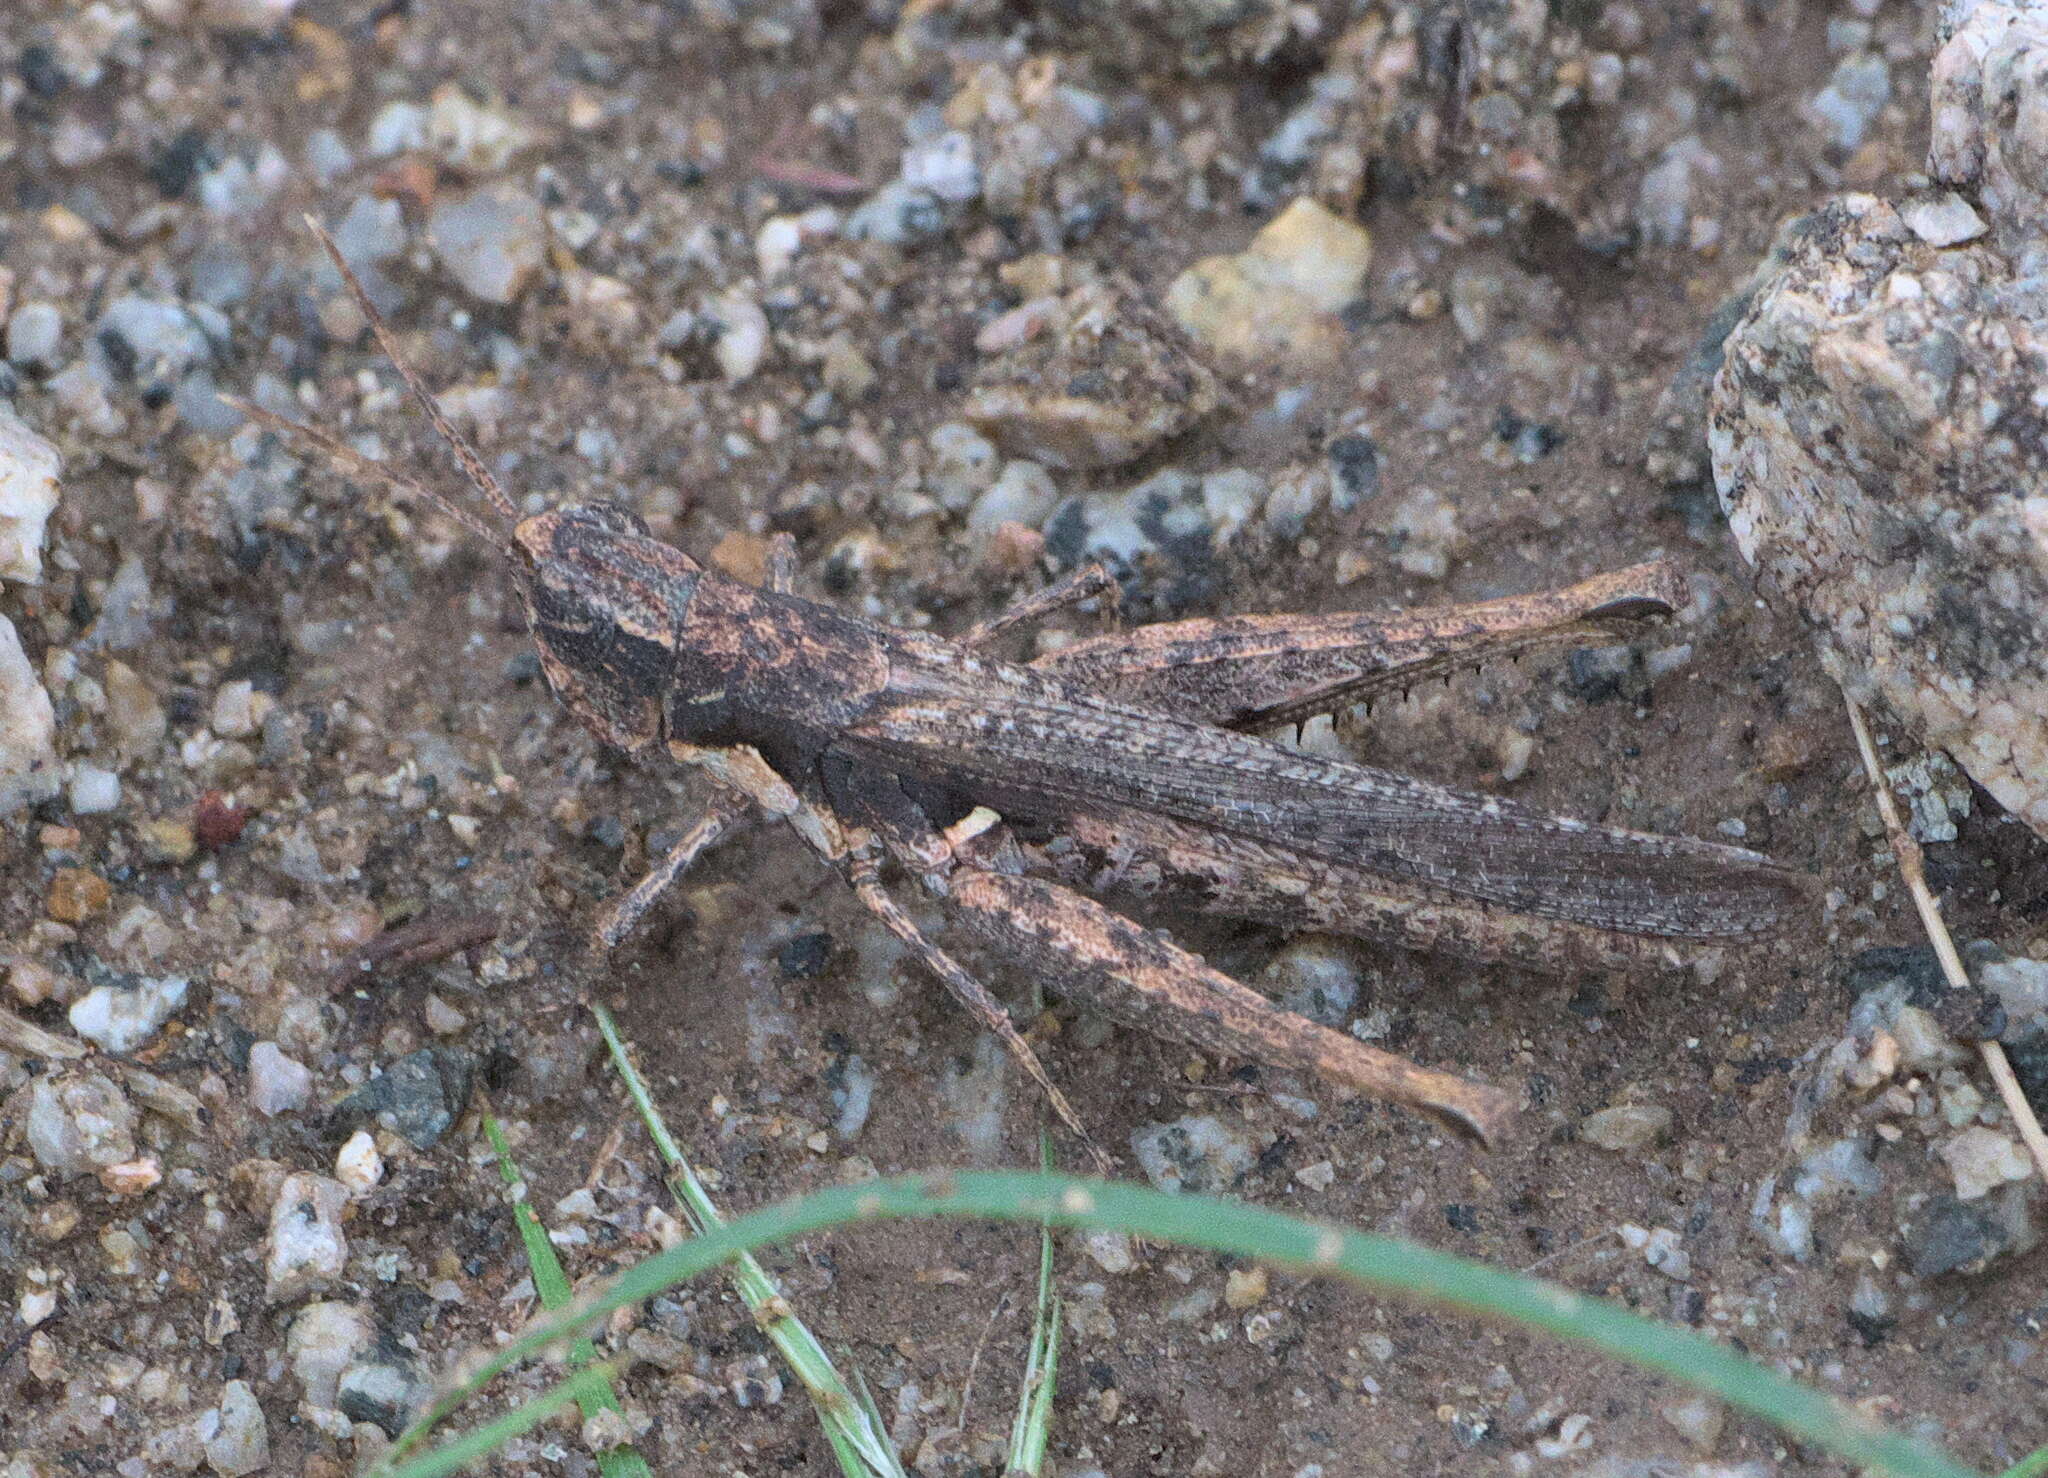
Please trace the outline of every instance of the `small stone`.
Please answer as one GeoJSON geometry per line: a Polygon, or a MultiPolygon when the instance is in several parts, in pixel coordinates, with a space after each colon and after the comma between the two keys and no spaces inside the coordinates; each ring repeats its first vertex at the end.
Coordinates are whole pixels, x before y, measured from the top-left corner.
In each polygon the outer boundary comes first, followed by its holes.
{"type": "Polygon", "coordinates": [[[1648,1149],[1671,1131],[1674,1116],[1669,1109],[1653,1105],[1619,1105],[1590,1114],[1580,1125],[1579,1138],[1600,1148],[1615,1152],[1635,1152],[1648,1149]]]}
{"type": "Polygon", "coordinates": [[[55,749],[55,708],[26,655],[11,620],[0,614],[0,817],[56,794],[61,782],[61,765],[55,749]]]}
{"type": "Polygon", "coordinates": [[[372,1347],[377,1333],[368,1311],[360,1305],[336,1301],[318,1301],[307,1304],[293,1319],[286,1336],[285,1353],[294,1374],[301,1383],[306,1401],[315,1407],[331,1408],[335,1405],[340,1374],[372,1347]]]}
{"type": "Polygon", "coordinates": [[[152,753],[161,746],[168,732],[167,716],[149,685],[127,664],[117,659],[107,661],[103,685],[107,698],[107,717],[110,735],[125,760],[133,760],[152,753]]]}
{"type": "Polygon", "coordinates": [[[716,335],[712,353],[721,373],[729,383],[739,384],[751,377],[764,361],[770,340],[770,329],[766,315],[760,304],[748,294],[736,291],[722,296],[708,305],[704,318],[716,335]]]}
{"type": "Polygon", "coordinates": [[[1295,1172],[1294,1179],[1308,1188],[1319,1192],[1327,1190],[1336,1178],[1336,1171],[1332,1161],[1324,1159],[1303,1167],[1295,1172]]]}
{"type": "Polygon", "coordinates": [[[1898,1010],[1890,1029],[1898,1044],[1900,1064],[1908,1070],[1932,1070],[1957,1065],[1966,1059],[1967,1054],[1930,1013],[1922,1008],[1908,1005],[1898,1010]]]}
{"type": "Polygon", "coordinates": [[[1351,952],[1341,942],[1318,936],[1301,936],[1287,946],[1265,969],[1258,985],[1288,1011],[1327,1026],[1341,1028],[1348,1021],[1358,998],[1361,982],[1358,966],[1351,952]]]}
{"type": "Polygon", "coordinates": [[[210,363],[215,358],[214,335],[208,331],[217,328],[225,337],[225,324],[214,311],[200,306],[196,311],[179,302],[130,293],[113,300],[94,327],[93,343],[106,357],[115,380],[128,384],[147,396],[170,390],[191,370],[210,363]]]}
{"type": "Polygon", "coordinates": [[[1959,195],[1952,191],[1910,202],[1901,209],[1901,216],[1910,230],[1924,242],[1937,247],[1947,247],[1965,243],[1985,234],[1988,227],[1972,206],[1959,195]]]}
{"type": "Polygon", "coordinates": [[[208,1465],[223,1478],[235,1478],[264,1469],[270,1462],[269,1436],[266,1419],[249,1383],[237,1380],[225,1384],[219,1409],[210,1413],[211,1422],[203,1418],[200,1431],[208,1465]]]}
{"type": "Polygon", "coordinates": [[[407,1369],[395,1363],[374,1361],[354,1363],[342,1372],[337,1385],[336,1408],[355,1421],[373,1423],[394,1439],[408,1424],[428,1393],[407,1369]]]}
{"type": "Polygon", "coordinates": [[[117,985],[105,984],[94,987],[71,1006],[67,1017],[75,1033],[108,1051],[120,1055],[131,1054],[147,1043],[185,1002],[190,983],[184,977],[138,977],[117,985]]]}
{"type": "Polygon", "coordinates": [[[463,289],[484,302],[504,304],[515,302],[545,261],[546,225],[540,206],[531,196],[509,185],[487,185],[472,192],[438,201],[427,223],[427,237],[440,261],[463,289]]]}
{"type": "Polygon", "coordinates": [[[349,1191],[352,1196],[360,1197],[366,1194],[380,1182],[385,1166],[373,1137],[367,1131],[357,1130],[336,1153],[335,1176],[349,1191]]]}
{"type": "Polygon", "coordinates": [[[1808,110],[1823,127],[1832,146],[1843,153],[1854,151],[1863,141],[1893,92],[1888,66],[1884,58],[1871,52],[1861,52],[1842,58],[1825,87],[1808,102],[1808,110]]]}
{"type": "Polygon", "coordinates": [[[98,1173],[98,1180],[108,1192],[118,1197],[133,1197],[143,1195],[160,1183],[163,1177],[160,1162],[153,1157],[142,1157],[102,1168],[98,1173]]]}
{"type": "Polygon", "coordinates": [[[290,1303],[339,1279],[346,1265],[348,1244],[339,1219],[348,1198],[345,1186],[327,1177],[302,1172],[286,1176],[271,1208],[265,1254],[266,1300],[272,1303],[290,1303]]]}
{"type": "Polygon", "coordinates": [[[961,422],[946,422],[933,429],[926,439],[934,455],[934,465],[926,480],[929,490],[949,511],[963,511],[995,483],[1001,461],[994,445],[974,428],[961,422]]]}
{"type": "Polygon", "coordinates": [[[183,820],[167,818],[151,819],[136,830],[149,859],[156,862],[183,863],[190,860],[197,850],[197,840],[192,826],[183,820]]]}
{"type": "Polygon", "coordinates": [[[119,1088],[103,1074],[85,1073],[48,1073],[36,1079],[29,1088],[24,1133],[31,1152],[44,1169],[61,1178],[88,1173],[135,1159],[135,1112],[119,1088]]]}
{"type": "Polygon", "coordinates": [[[260,692],[247,680],[236,680],[223,684],[216,692],[211,711],[210,728],[222,738],[247,738],[256,735],[260,730],[264,719],[276,704],[270,695],[260,692]]]}
{"type": "Polygon", "coordinates": [[[429,993],[423,1005],[423,1020],[430,1031],[439,1036],[452,1036],[465,1030],[468,1024],[466,1016],[435,993],[429,993]]]}
{"type": "Polygon", "coordinates": [[[1726,1413],[1721,1404],[1701,1395],[1689,1395],[1666,1400],[1657,1407],[1658,1415],[1670,1426],[1697,1452],[1709,1456],[1718,1445],[1725,1423],[1726,1413]]]}
{"type": "Polygon", "coordinates": [[[259,1041],[251,1047],[248,1059],[250,1105],[258,1112],[269,1116],[298,1111],[311,1097],[312,1075],[308,1068],[285,1054],[274,1041],[259,1041]]]}
{"type": "Polygon", "coordinates": [[[1132,1244],[1128,1234],[1110,1229],[1085,1232],[1080,1239],[1082,1248],[1089,1258],[1106,1273],[1118,1275],[1130,1272],[1137,1264],[1132,1244]]]}
{"type": "Polygon", "coordinates": [[[115,772],[81,763],[74,768],[69,790],[69,805],[74,814],[83,815],[103,814],[117,809],[121,795],[121,781],[115,772]]]}
{"type": "Polygon", "coordinates": [[[9,987],[17,1001],[24,1006],[36,1006],[47,1000],[66,1001],[71,997],[70,979],[50,967],[24,957],[18,957],[9,965],[9,987]]]}
{"type": "Polygon", "coordinates": [[[2000,1132],[1984,1127],[1971,1127],[1942,1144],[1937,1152],[1949,1168],[1954,1179],[1957,1199],[1967,1202],[1979,1199],[2004,1184],[2029,1178],[2033,1172],[2031,1161],[2020,1145],[2000,1132]]]}
{"type": "Polygon", "coordinates": [[[1968,1273],[1985,1265],[2006,1247],[2009,1237],[1990,1209],[1967,1205],[1956,1198],[1945,1194],[1932,1197],[1917,1213],[1905,1239],[1906,1258],[1915,1276],[1926,1278],[1954,1272],[1968,1273]]]}
{"type": "Polygon", "coordinates": [[[44,370],[55,368],[61,347],[63,322],[61,312],[56,305],[47,302],[33,301],[22,304],[7,321],[6,350],[10,362],[25,369],[44,370]]]}
{"type": "Polygon", "coordinates": [[[110,900],[112,890],[106,880],[85,868],[67,867],[57,869],[52,881],[46,904],[49,917],[65,924],[79,924],[103,910],[110,900]]]}
{"type": "Polygon", "coordinates": [[[1394,563],[1405,571],[1422,578],[1441,579],[1449,572],[1451,561],[1463,550],[1464,542],[1456,504],[1432,488],[1421,487],[1383,508],[1374,505],[1372,526],[1384,534],[1394,546],[1394,563]]]}
{"type": "Polygon", "coordinates": [[[975,500],[966,515],[966,527],[972,533],[987,536],[1006,523],[1033,529],[1040,528],[1059,500],[1059,491],[1049,472],[1041,464],[1023,459],[1015,459],[1006,463],[993,484],[975,500]]]}
{"type": "Polygon", "coordinates": [[[210,851],[217,851],[234,843],[241,835],[246,825],[249,813],[247,808],[235,803],[219,790],[208,790],[200,796],[194,808],[192,827],[195,841],[210,851]]]}
{"type": "Polygon", "coordinates": [[[1256,1265],[1248,1269],[1231,1270],[1227,1275],[1223,1302],[1231,1309],[1240,1311],[1252,1308],[1265,1299],[1268,1293],[1269,1280],[1265,1267],[1256,1265]]]}
{"type": "Polygon", "coordinates": [[[1176,1121],[1147,1123],[1132,1134],[1130,1143],[1141,1168],[1154,1186],[1162,1191],[1227,1192],[1256,1162],[1257,1155],[1243,1128],[1213,1116],[1188,1116],[1176,1121]]]}
{"type": "Polygon", "coordinates": [[[475,1060],[470,1054],[451,1047],[424,1048],[390,1063],[384,1071],[337,1105],[336,1112],[344,1118],[372,1117],[396,1130],[417,1148],[429,1149],[456,1120],[469,1100],[475,1060]]]}
{"type": "Polygon", "coordinates": [[[1306,196],[1292,203],[1255,236],[1240,255],[1205,258],[1181,274],[1168,289],[1165,306],[1190,336],[1228,362],[1241,366],[1276,361],[1300,362],[1336,356],[1347,335],[1336,314],[1361,295],[1371,259],[1371,237],[1363,227],[1339,217],[1306,196]]]}
{"type": "Polygon", "coordinates": [[[930,191],[897,179],[884,185],[848,215],[841,232],[850,240],[867,240],[898,247],[908,247],[938,238],[946,232],[950,216],[944,203],[930,191]]]}
{"type": "Polygon", "coordinates": [[[964,204],[977,198],[982,192],[981,175],[975,161],[973,140],[966,132],[950,131],[928,142],[912,146],[903,153],[899,177],[904,185],[930,194],[943,201],[964,204]]]}

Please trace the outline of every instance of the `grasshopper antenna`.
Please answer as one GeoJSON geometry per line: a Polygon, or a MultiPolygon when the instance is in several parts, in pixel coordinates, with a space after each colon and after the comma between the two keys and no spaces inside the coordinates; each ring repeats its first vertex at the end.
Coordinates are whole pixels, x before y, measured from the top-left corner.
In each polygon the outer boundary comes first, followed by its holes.
{"type": "Polygon", "coordinates": [[[512,503],[469,440],[450,422],[434,396],[410,365],[386,323],[326,229],[310,212],[302,218],[329,256],[356,305],[367,320],[379,344],[445,443],[450,447],[473,488],[507,520],[516,523],[518,516],[512,503]]]}
{"type": "Polygon", "coordinates": [[[410,473],[354,450],[331,433],[277,414],[240,398],[221,394],[219,399],[257,423],[315,446],[332,461],[365,478],[385,482],[405,494],[441,510],[485,542],[510,555],[514,548],[500,531],[492,528],[468,509],[457,504],[410,473]]]}

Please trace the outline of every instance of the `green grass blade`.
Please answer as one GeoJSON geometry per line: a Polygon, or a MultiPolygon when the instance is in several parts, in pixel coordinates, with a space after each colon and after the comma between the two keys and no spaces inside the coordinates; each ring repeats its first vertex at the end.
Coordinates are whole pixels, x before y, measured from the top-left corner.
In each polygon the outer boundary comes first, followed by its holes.
{"type": "MultiPolygon", "coordinates": [[[[1063,1308],[1053,1289],[1054,1250],[1051,1226],[1041,1223],[1038,1287],[1031,1338],[1004,1471],[1011,1478],[1040,1478],[1049,1448],[1063,1308]]],[[[1050,1173],[1055,1163],[1051,1135],[1041,1127],[1040,1140],[1041,1169],[1050,1173]]]]}
{"type": "Polygon", "coordinates": [[[474,1431],[396,1469],[380,1464],[376,1471],[380,1478],[442,1478],[466,1465],[484,1459],[512,1439],[544,1423],[567,1405],[584,1402],[591,1388],[608,1391],[610,1378],[618,1372],[619,1362],[602,1361],[579,1370],[555,1386],[474,1431]]]}
{"type": "MultiPolygon", "coordinates": [[[[809,1395],[846,1478],[907,1478],[879,1415],[848,1386],[811,1330],[801,1321],[769,1275],[749,1253],[734,1258],[728,1271],[743,1301],[809,1395]]],[[[667,1182],[689,1224],[700,1236],[724,1224],[724,1217],[669,1131],[631,1057],[611,1013],[599,1003],[591,1008],[616,1068],[668,1171],[667,1182]]]]}
{"type": "Polygon", "coordinates": [[[1998,1478],[2041,1478],[2048,1473],[2048,1446],[2037,1449],[2003,1472],[1998,1478]]]}
{"type": "MultiPolygon", "coordinates": [[[[540,1303],[550,1311],[562,1308],[571,1300],[573,1289],[542,1224],[525,1197],[525,1183],[497,1120],[487,1114],[482,1124],[498,1160],[500,1174],[507,1187],[515,1221],[540,1303]]],[[[603,1478],[652,1478],[648,1464],[630,1447],[617,1446],[596,1455],[603,1478]]],[[[576,1398],[586,1419],[603,1410],[623,1412],[623,1407],[608,1380],[574,1382],[576,1398]]],[[[570,1359],[572,1366],[588,1366],[597,1360],[597,1351],[589,1337],[580,1337],[571,1344],[570,1359]]]]}
{"type": "Polygon", "coordinates": [[[1039,1173],[964,1172],[901,1178],[823,1191],[756,1212],[639,1263],[568,1310],[503,1347],[478,1367],[482,1381],[620,1308],[761,1246],[855,1223],[929,1217],[1048,1221],[1057,1226],[1117,1230],[1142,1238],[1246,1256],[1311,1273],[1338,1276],[1380,1292],[1546,1331],[1691,1386],[1852,1462],[1903,1478],[1974,1478],[1973,1470],[1689,1331],[1668,1328],[1596,1299],[1426,1247],[1312,1222],[1231,1201],[1039,1173]]]}

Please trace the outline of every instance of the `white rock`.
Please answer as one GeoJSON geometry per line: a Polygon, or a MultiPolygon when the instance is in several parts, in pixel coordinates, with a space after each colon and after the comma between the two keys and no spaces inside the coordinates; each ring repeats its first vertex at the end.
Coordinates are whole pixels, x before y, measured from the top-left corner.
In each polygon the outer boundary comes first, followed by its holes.
{"type": "Polygon", "coordinates": [[[1038,463],[1016,458],[1006,463],[993,485],[977,499],[966,515],[966,528],[973,533],[986,535],[1002,524],[1012,522],[1036,529],[1042,525],[1058,501],[1059,491],[1050,474],[1038,463]]]}
{"type": "Polygon", "coordinates": [[[1188,1116],[1176,1121],[1146,1124],[1133,1132],[1130,1143],[1141,1168],[1155,1187],[1164,1191],[1227,1192],[1256,1163],[1256,1152],[1242,1127],[1213,1116],[1188,1116]]]}
{"type": "Polygon", "coordinates": [[[40,583],[48,519],[58,504],[62,459],[56,447],[7,409],[0,407],[0,579],[29,584],[40,583]]]}
{"type": "Polygon", "coordinates": [[[1965,243],[1985,234],[1988,227],[1973,207],[1952,190],[1935,197],[1916,200],[1901,208],[1901,217],[1917,237],[1933,246],[1946,247],[1965,243]]]}
{"type": "Polygon", "coordinates": [[[11,622],[0,614],[0,816],[54,795],[60,785],[61,769],[54,745],[55,719],[53,706],[27,657],[11,622]]]}
{"type": "Polygon", "coordinates": [[[96,1073],[48,1073],[38,1078],[29,1089],[24,1131],[31,1153],[43,1168],[60,1177],[84,1174],[133,1159],[135,1112],[119,1088],[106,1076],[96,1073]]]}
{"type": "Polygon", "coordinates": [[[275,705],[270,696],[256,691],[248,680],[236,680],[224,684],[216,691],[209,724],[216,735],[225,738],[248,738],[259,732],[264,719],[275,705]]]}
{"type": "Polygon", "coordinates": [[[1104,1271],[1111,1274],[1129,1273],[1137,1264],[1128,1234],[1111,1230],[1098,1230],[1085,1233],[1080,1240],[1085,1253],[1104,1271]]]}
{"type": "Polygon", "coordinates": [[[335,1165],[335,1176],[354,1196],[361,1197],[380,1182],[385,1166],[372,1135],[359,1129],[346,1141],[337,1154],[335,1165]]]}
{"type": "Polygon", "coordinates": [[[542,209],[533,197],[508,185],[494,185],[440,201],[428,219],[427,237],[442,264],[465,290],[482,301],[504,304],[514,302],[544,262],[546,231],[542,209]]]}
{"type": "Polygon", "coordinates": [[[268,1467],[270,1455],[267,1421],[249,1383],[240,1380],[226,1382],[219,1408],[202,1417],[199,1431],[204,1444],[208,1465],[223,1478],[240,1478],[268,1467]]]}
{"type": "Polygon", "coordinates": [[[1957,1198],[1964,1201],[1976,1200],[2007,1183],[2027,1179],[2032,1173],[2031,1162],[2021,1146],[2000,1132],[1985,1127],[1971,1127],[1940,1146],[1938,1152],[1953,1174],[1957,1198]]]}
{"type": "Polygon", "coordinates": [[[249,1100],[252,1107],[267,1117],[301,1109],[311,1096],[312,1076],[308,1068],[284,1053],[275,1042],[264,1041],[253,1044],[249,1056],[249,1100]]]}
{"type": "Polygon", "coordinates": [[[80,763],[74,769],[69,789],[70,806],[73,812],[80,815],[103,814],[117,809],[121,795],[121,785],[118,775],[111,771],[80,763]]]}
{"type": "Polygon", "coordinates": [[[339,1220],[348,1198],[346,1188],[336,1180],[309,1173],[295,1173],[286,1178],[271,1209],[265,1251],[266,1299],[272,1303],[290,1302],[339,1278],[347,1263],[347,1240],[339,1220]]]}
{"type": "Polygon", "coordinates": [[[764,310],[752,297],[743,292],[733,292],[720,297],[709,306],[708,315],[717,325],[718,331],[712,354],[722,373],[730,383],[740,383],[753,375],[762,363],[768,349],[770,329],[764,310]]]}
{"type": "Polygon", "coordinates": [[[46,370],[56,367],[62,340],[62,313],[56,305],[41,300],[23,303],[8,319],[6,341],[7,358],[15,365],[32,370],[46,370]]]}
{"type": "Polygon", "coordinates": [[[99,985],[72,1004],[67,1017],[75,1033],[114,1054],[131,1054],[149,1041],[185,1000],[190,983],[183,977],[142,977],[132,985],[99,985]]]}
{"type": "Polygon", "coordinates": [[[1647,1149],[1671,1130],[1673,1115],[1669,1109],[1654,1105],[1620,1105],[1592,1113],[1582,1123],[1578,1132],[1581,1139],[1600,1148],[1616,1152],[1632,1152],[1647,1149]]]}
{"type": "Polygon", "coordinates": [[[302,1384],[307,1402],[317,1407],[331,1408],[335,1404],[339,1374],[372,1347],[376,1330],[367,1310],[358,1305],[336,1301],[316,1301],[305,1306],[292,1320],[284,1346],[294,1374],[302,1384]]]}
{"type": "Polygon", "coordinates": [[[911,188],[927,191],[941,200],[957,203],[972,201],[982,193],[982,178],[974,157],[973,141],[969,135],[960,131],[951,131],[929,142],[912,147],[903,156],[900,172],[900,181],[911,188]]]}

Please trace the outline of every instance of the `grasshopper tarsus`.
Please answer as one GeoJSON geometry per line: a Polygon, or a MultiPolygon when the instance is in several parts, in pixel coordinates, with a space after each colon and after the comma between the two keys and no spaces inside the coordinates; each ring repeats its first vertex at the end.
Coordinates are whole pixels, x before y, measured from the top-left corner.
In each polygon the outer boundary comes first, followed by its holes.
{"type": "Polygon", "coordinates": [[[1616,624],[1677,609],[1687,597],[1676,567],[1655,561],[1540,594],[1396,616],[1236,617],[1162,624],[1073,642],[1024,666],[984,655],[984,644],[1018,625],[1095,596],[1114,620],[1117,583],[1091,567],[1041,590],[957,642],[871,623],[794,595],[794,548],[784,535],[770,544],[767,589],[738,583],[656,539],[630,509],[601,501],[521,518],[476,449],[449,421],[327,234],[311,223],[373,333],[478,497],[510,530],[321,431],[248,407],[261,423],[307,440],[343,467],[445,511],[506,554],[551,689],[589,731],[619,750],[704,768],[716,787],[706,814],[597,924],[595,943],[616,946],[674,881],[748,809],[786,822],[1007,1048],[1105,1171],[1111,1165],[998,1001],[920,929],[882,884],[881,859],[890,856],[982,939],[1055,977],[1102,1009],[1211,1050],[1293,1066],[1438,1115],[1489,1142],[1503,1134],[1515,1096],[1401,1060],[1277,1008],[1193,955],[1045,875],[1096,854],[1104,872],[1187,889],[1199,908],[1556,968],[1625,963],[1629,943],[1763,938],[1807,906],[1812,889],[1763,857],[1716,844],[1633,833],[1546,816],[1517,803],[1280,747],[1243,732],[1295,724],[1490,656],[1612,636],[1616,624]],[[1067,848],[1022,846],[1005,818],[1027,822],[1067,848]]]}

